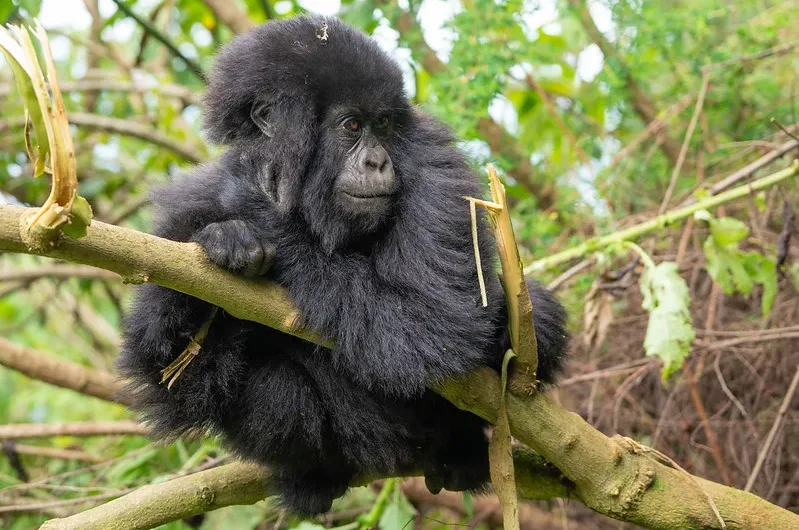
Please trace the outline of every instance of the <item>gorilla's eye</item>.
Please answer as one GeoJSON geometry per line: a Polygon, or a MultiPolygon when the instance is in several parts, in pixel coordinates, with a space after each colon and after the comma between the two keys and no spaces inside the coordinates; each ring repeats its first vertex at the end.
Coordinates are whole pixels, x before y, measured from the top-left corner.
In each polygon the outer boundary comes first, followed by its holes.
{"type": "Polygon", "coordinates": [[[376,123],[376,128],[380,129],[384,129],[388,127],[389,123],[389,118],[386,116],[382,116],[384,117],[379,118],[376,123]]]}
{"type": "Polygon", "coordinates": [[[348,118],[343,125],[346,129],[352,132],[359,132],[361,127],[359,120],[352,118],[348,118]]]}

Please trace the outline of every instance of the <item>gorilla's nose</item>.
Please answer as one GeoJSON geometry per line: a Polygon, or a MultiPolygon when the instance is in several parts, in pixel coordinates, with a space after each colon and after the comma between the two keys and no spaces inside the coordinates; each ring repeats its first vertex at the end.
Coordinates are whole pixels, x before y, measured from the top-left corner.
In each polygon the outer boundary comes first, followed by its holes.
{"type": "Polygon", "coordinates": [[[361,160],[362,165],[361,169],[365,175],[373,175],[383,177],[390,176],[393,170],[390,158],[386,150],[382,146],[378,145],[377,146],[365,149],[364,155],[361,160]]]}

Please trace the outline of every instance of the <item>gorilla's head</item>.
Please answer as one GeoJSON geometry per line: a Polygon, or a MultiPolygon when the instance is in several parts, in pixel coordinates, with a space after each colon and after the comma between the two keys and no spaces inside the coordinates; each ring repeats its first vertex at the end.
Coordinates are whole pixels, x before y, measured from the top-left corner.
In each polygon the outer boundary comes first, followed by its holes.
{"type": "Polygon", "coordinates": [[[408,134],[415,120],[404,92],[401,70],[369,37],[333,18],[303,16],[262,25],[236,38],[220,52],[205,95],[205,125],[211,140],[237,150],[258,168],[264,193],[287,215],[300,215],[329,251],[375,232],[388,221],[401,195],[403,184],[402,160],[408,134]]]}

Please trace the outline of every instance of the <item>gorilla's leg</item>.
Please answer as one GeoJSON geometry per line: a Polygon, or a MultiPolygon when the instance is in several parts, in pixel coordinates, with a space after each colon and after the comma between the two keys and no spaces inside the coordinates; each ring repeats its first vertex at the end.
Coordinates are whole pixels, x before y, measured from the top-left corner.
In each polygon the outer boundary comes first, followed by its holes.
{"type": "MultiPolygon", "coordinates": [[[[426,485],[431,492],[436,493],[443,488],[452,491],[483,491],[489,481],[488,442],[485,434],[486,422],[473,414],[459,410],[438,396],[429,399],[435,399],[439,401],[436,405],[438,432],[423,465],[426,485]]],[[[425,420],[435,422],[436,418],[425,420]]]]}
{"type": "Polygon", "coordinates": [[[260,328],[258,344],[269,344],[269,349],[251,347],[247,350],[249,365],[245,383],[234,407],[234,412],[220,424],[226,442],[242,457],[267,464],[272,472],[271,481],[280,497],[281,503],[295,513],[308,516],[328,511],[334,499],[344,494],[356,472],[345,462],[337,437],[331,427],[327,398],[321,395],[314,379],[303,364],[293,359],[313,356],[313,347],[266,328],[260,328]]]}
{"type": "Polygon", "coordinates": [[[280,493],[280,503],[296,514],[306,516],[312,516],[321,514],[330,510],[333,501],[345,493],[353,477],[343,480],[343,476],[339,474],[332,474],[320,469],[301,473],[296,470],[286,472],[279,472],[274,476],[275,484],[280,493]]]}

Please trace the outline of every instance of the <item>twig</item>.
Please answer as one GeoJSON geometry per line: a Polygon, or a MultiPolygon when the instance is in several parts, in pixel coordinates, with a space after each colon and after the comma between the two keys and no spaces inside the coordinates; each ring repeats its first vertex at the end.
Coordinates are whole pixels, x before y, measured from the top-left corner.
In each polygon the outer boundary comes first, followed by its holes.
{"type": "Polygon", "coordinates": [[[17,453],[28,455],[54,459],[69,460],[74,460],[92,463],[99,463],[108,460],[101,456],[82,451],[38,446],[22,444],[16,444],[15,449],[17,453]]]}
{"type": "Polygon", "coordinates": [[[792,41],[762,51],[751,54],[733,58],[723,61],[706,65],[701,68],[702,72],[709,72],[739,63],[743,63],[761,59],[780,54],[785,53],[799,46],[799,41],[792,41]]]}
{"type": "Polygon", "coordinates": [[[151,200],[148,194],[143,194],[124,204],[122,206],[118,211],[114,212],[108,220],[109,224],[119,224],[142,208],[150,204],[151,200]]]}
{"type": "Polygon", "coordinates": [[[107,468],[122,461],[134,459],[145,453],[153,450],[153,445],[148,445],[137,449],[132,450],[121,456],[59,474],[55,475],[47,476],[39,480],[26,483],[16,484],[0,489],[0,493],[7,493],[12,492],[16,493],[25,491],[36,488],[44,488],[51,482],[62,481],[72,477],[98,470],[107,468]]]}
{"type": "Polygon", "coordinates": [[[478,280],[479,288],[481,295],[482,306],[486,308],[488,304],[484,278],[479,247],[479,238],[477,222],[477,217],[475,200],[466,198],[469,202],[471,223],[471,229],[474,255],[478,280]]]}
{"type": "Polygon", "coordinates": [[[0,282],[8,281],[29,283],[39,279],[48,277],[61,279],[78,278],[91,279],[114,280],[120,281],[121,277],[113,272],[98,268],[81,265],[63,264],[49,264],[36,267],[21,269],[6,269],[0,270],[0,282]]]}
{"type": "Polygon", "coordinates": [[[747,330],[723,330],[701,329],[697,329],[696,332],[698,336],[723,336],[742,337],[780,334],[792,332],[799,332],[799,325],[785,327],[747,330]]]}
{"type": "Polygon", "coordinates": [[[384,481],[380,492],[369,512],[358,517],[356,527],[361,528],[365,530],[369,530],[377,527],[381,517],[385,511],[390,496],[395,490],[399,484],[398,478],[389,478],[384,481]]]}
{"type": "MultiPolygon", "coordinates": [[[[427,488],[421,478],[411,478],[402,482],[402,492],[416,505],[422,505],[440,507],[454,512],[462,517],[467,516],[462,495],[458,493],[444,490],[435,496],[427,488]]],[[[543,528],[555,527],[557,519],[549,512],[531,503],[520,503],[519,508],[519,522],[522,530],[539,530],[543,528]]],[[[500,505],[495,497],[491,496],[473,496],[472,501],[476,520],[478,514],[482,514],[484,518],[490,525],[501,527],[503,522],[500,505]]],[[[587,526],[573,526],[573,530],[587,530],[587,526]]]]}
{"type": "Polygon", "coordinates": [[[662,215],[666,210],[671,199],[681,170],[685,160],[692,136],[702,110],[709,85],[709,79],[710,77],[708,73],[704,73],[701,86],[694,111],[690,121],[675,165],[672,173],[669,185],[660,206],[658,210],[658,215],[662,215]]]}
{"type": "MultiPolygon", "coordinates": [[[[198,163],[205,159],[205,153],[200,149],[175,140],[163,133],[139,122],[88,113],[72,112],[69,116],[69,122],[74,125],[86,127],[131,137],[165,148],[193,163],[198,163]]],[[[12,119],[0,123],[0,133],[9,127],[24,126],[24,120],[12,119]]]]}
{"type": "Polygon", "coordinates": [[[558,290],[563,284],[592,266],[596,260],[592,258],[581,261],[573,266],[547,285],[547,288],[552,291],[558,290]]]}
{"type": "MultiPolygon", "coordinates": [[[[799,141],[792,140],[783,144],[778,148],[755,161],[729,175],[714,185],[708,190],[710,194],[715,195],[721,193],[739,182],[739,181],[749,177],[755,172],[770,164],[783,156],[787,153],[799,147],[799,141]]],[[[695,202],[692,198],[683,203],[685,205],[695,202]]]]}
{"type": "Polygon", "coordinates": [[[7,506],[0,506],[0,514],[7,513],[34,512],[47,510],[53,508],[78,505],[91,502],[98,502],[116,498],[131,492],[135,490],[135,488],[120,491],[100,494],[92,496],[73,499],[37,503],[23,504],[19,504],[7,506]]]}
{"type": "Polygon", "coordinates": [[[95,114],[72,112],[69,116],[70,123],[79,126],[87,127],[136,138],[165,148],[193,163],[199,163],[205,158],[205,154],[184,142],[180,142],[165,134],[148,126],[135,121],[109,117],[95,114]]]}
{"type": "Polygon", "coordinates": [[[764,342],[778,340],[795,339],[799,339],[799,332],[783,332],[781,333],[771,333],[767,334],[763,333],[756,335],[745,336],[733,338],[726,340],[714,342],[708,344],[704,344],[698,348],[698,351],[709,351],[725,349],[742,344],[764,342]]]}
{"type": "Polygon", "coordinates": [[[742,415],[745,420],[749,418],[747,411],[743,405],[730,390],[725,380],[721,371],[720,364],[721,355],[716,355],[714,362],[714,370],[718,381],[724,393],[733,403],[742,415]]]}
{"type": "Polygon", "coordinates": [[[583,382],[606,378],[624,374],[636,371],[643,366],[649,364],[657,364],[659,361],[649,358],[641,358],[633,361],[609,368],[578,375],[561,381],[557,386],[564,387],[583,382]]]}
{"type": "MultiPolygon", "coordinates": [[[[734,482],[722,454],[721,448],[715,433],[710,423],[708,414],[698,384],[704,368],[704,353],[698,353],[699,358],[695,372],[692,368],[690,362],[684,363],[683,370],[685,377],[689,382],[691,399],[705,433],[712,456],[725,484],[730,485],[734,482]]],[[[721,292],[719,285],[714,283],[710,298],[709,307],[706,320],[706,327],[710,328],[715,320],[716,308],[721,292]]]]}
{"type": "Polygon", "coordinates": [[[666,126],[666,122],[672,118],[680,114],[690,103],[692,99],[691,94],[687,94],[664,111],[661,112],[656,119],[649,123],[644,130],[634,139],[626,145],[617,153],[613,157],[608,165],[603,171],[607,172],[611,171],[619,162],[625,158],[637,147],[662,131],[666,126]]]}
{"type": "Polygon", "coordinates": [[[51,423],[35,424],[10,424],[0,425],[0,440],[5,440],[25,438],[36,438],[62,436],[77,436],[81,437],[90,436],[139,435],[145,436],[148,431],[143,425],[132,421],[100,421],[94,422],[51,423]]]}
{"type": "Polygon", "coordinates": [[[530,87],[533,88],[546,107],[560,129],[566,137],[581,160],[585,165],[587,170],[591,171],[591,165],[590,160],[585,151],[581,148],[577,139],[573,132],[566,124],[555,106],[551,101],[547,94],[534,78],[530,74],[526,74],[525,80],[530,87]]]}
{"type": "MultiPolygon", "coordinates": [[[[63,92],[98,92],[105,91],[139,93],[153,93],[161,96],[180,99],[185,104],[199,104],[199,97],[190,89],[184,86],[173,84],[151,84],[139,82],[109,80],[105,79],[84,79],[75,81],[61,82],[60,87],[63,92]]],[[[12,88],[11,84],[0,84],[0,96],[6,97],[11,94],[12,88]]]]}
{"type": "Polygon", "coordinates": [[[214,306],[208,319],[202,325],[193,337],[191,337],[189,343],[181,354],[171,363],[165,368],[161,372],[162,377],[160,383],[167,383],[167,389],[170,389],[193,359],[199,354],[210,327],[218,311],[218,307],[214,306]]]}
{"type": "Polygon", "coordinates": [[[750,475],[744,488],[744,491],[748,492],[752,490],[755,482],[770,451],[777,433],[780,430],[784,417],[799,386],[799,365],[797,368],[788,390],[783,400],[776,417],[759,453],[754,467],[750,475]]]}
{"type": "Polygon", "coordinates": [[[139,16],[122,0],[112,0],[122,12],[134,20],[146,31],[165,46],[173,55],[183,61],[187,66],[202,82],[206,79],[203,71],[199,64],[195,61],[186,57],[172,41],[164,35],[161,31],[148,21],[139,16]]]}

